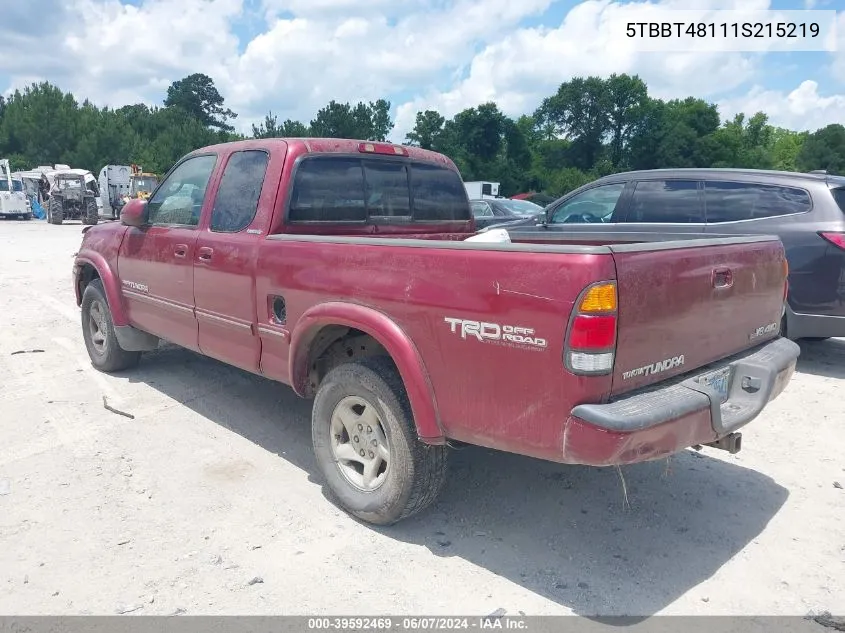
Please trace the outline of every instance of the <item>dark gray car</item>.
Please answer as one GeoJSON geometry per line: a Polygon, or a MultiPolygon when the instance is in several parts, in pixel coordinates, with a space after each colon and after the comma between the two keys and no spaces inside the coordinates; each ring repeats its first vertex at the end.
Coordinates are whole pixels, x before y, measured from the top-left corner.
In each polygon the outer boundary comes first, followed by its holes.
{"type": "Polygon", "coordinates": [[[789,339],[845,337],[845,177],[824,174],[732,169],[673,169],[629,172],[607,176],[573,191],[547,206],[544,226],[530,220],[506,227],[515,238],[521,232],[568,232],[594,235],[600,242],[602,227],[612,224],[614,231],[630,231],[632,240],[657,233],[703,233],[702,237],[717,235],[778,235],[784,244],[790,269],[788,297],[783,326],[789,339]]]}
{"type": "Polygon", "coordinates": [[[537,217],[543,214],[543,207],[528,201],[503,198],[487,198],[485,199],[474,199],[470,200],[472,212],[476,222],[476,227],[480,229],[495,224],[537,217]]]}

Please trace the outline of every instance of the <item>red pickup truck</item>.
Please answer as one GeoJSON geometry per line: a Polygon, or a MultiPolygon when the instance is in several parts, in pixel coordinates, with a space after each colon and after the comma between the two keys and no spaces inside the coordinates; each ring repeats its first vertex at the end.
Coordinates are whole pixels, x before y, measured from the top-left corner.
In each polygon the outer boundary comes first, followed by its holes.
{"type": "Polygon", "coordinates": [[[517,242],[467,240],[477,234],[460,174],[447,157],[417,148],[339,139],[270,139],[235,142],[195,150],[173,167],[148,201],[130,201],[117,221],[86,228],[72,273],[86,347],[94,367],[106,372],[129,369],[162,339],[291,386],[299,396],[313,398],[313,447],[330,490],[345,509],[367,522],[389,525],[431,504],[444,482],[449,445],[468,443],[570,464],[619,465],[660,458],[693,446],[707,445],[736,452],[740,447],[738,429],[753,419],[791,380],[800,348],[778,335],[786,288],[787,267],[781,242],[773,237],[691,239],[687,236],[665,236],[638,244],[609,232],[593,243],[579,242],[578,236],[520,233],[517,242]]]}

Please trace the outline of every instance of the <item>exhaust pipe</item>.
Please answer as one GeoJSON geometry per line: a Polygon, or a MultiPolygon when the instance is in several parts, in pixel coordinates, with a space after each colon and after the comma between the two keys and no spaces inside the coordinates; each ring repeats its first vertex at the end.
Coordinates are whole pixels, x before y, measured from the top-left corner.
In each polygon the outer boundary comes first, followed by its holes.
{"type": "Polygon", "coordinates": [[[731,454],[737,454],[741,449],[742,433],[731,433],[712,443],[709,443],[704,445],[721,450],[725,450],[731,454]]]}

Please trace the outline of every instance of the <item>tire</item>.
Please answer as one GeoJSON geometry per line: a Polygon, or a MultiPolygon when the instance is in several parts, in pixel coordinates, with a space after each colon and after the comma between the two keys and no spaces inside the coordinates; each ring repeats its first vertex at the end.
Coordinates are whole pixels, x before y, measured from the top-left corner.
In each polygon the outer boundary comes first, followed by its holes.
{"type": "Polygon", "coordinates": [[[29,221],[33,218],[32,213],[26,213],[21,216],[24,221],[29,221]]]}
{"type": "Polygon", "coordinates": [[[99,219],[97,206],[95,199],[89,199],[84,202],[84,204],[81,215],[81,220],[84,225],[96,225],[99,219]]]}
{"type": "Polygon", "coordinates": [[[48,206],[48,222],[52,224],[61,225],[63,222],[63,215],[64,215],[62,202],[59,200],[51,197],[48,206]]]}
{"type": "Polygon", "coordinates": [[[330,491],[341,507],[360,520],[377,525],[390,525],[421,511],[434,501],[445,483],[447,467],[447,446],[427,445],[418,439],[404,385],[392,362],[387,357],[371,357],[334,367],[323,379],[315,397],[312,416],[312,437],[315,454],[330,491]],[[364,463],[373,464],[374,478],[368,483],[365,477],[364,463]],[[358,460],[358,451],[365,451],[369,454],[358,460]],[[340,419],[343,412],[347,422],[342,423],[340,419]]]}
{"type": "Polygon", "coordinates": [[[89,283],[84,292],[81,307],[81,319],[84,342],[92,365],[97,369],[104,372],[115,372],[134,367],[140,360],[141,352],[135,351],[128,351],[121,348],[116,337],[111,314],[101,281],[97,278],[89,283]]]}

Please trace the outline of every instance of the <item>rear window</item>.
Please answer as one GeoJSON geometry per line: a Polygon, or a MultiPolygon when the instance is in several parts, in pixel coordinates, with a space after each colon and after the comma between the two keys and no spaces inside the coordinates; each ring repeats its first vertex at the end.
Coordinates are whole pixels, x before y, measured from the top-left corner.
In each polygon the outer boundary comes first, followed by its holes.
{"type": "Polygon", "coordinates": [[[468,220],[470,216],[467,196],[460,176],[454,171],[429,164],[417,163],[411,167],[411,188],[414,210],[414,220],[423,221],[459,221],[468,220]]]}
{"type": "Polygon", "coordinates": [[[432,221],[469,220],[470,214],[469,205],[461,178],[456,172],[434,165],[352,157],[314,157],[303,160],[296,171],[288,216],[289,222],[351,222],[362,223],[372,219],[402,218],[417,221],[432,221]]]}
{"type": "Polygon", "coordinates": [[[832,189],[831,192],[840,209],[845,213],[845,188],[839,188],[835,189],[832,189]]]}
{"type": "Polygon", "coordinates": [[[756,219],[801,213],[809,211],[811,207],[811,199],[807,192],[798,188],[764,184],[735,182],[705,181],[705,203],[707,223],[716,223],[756,219]]]}

